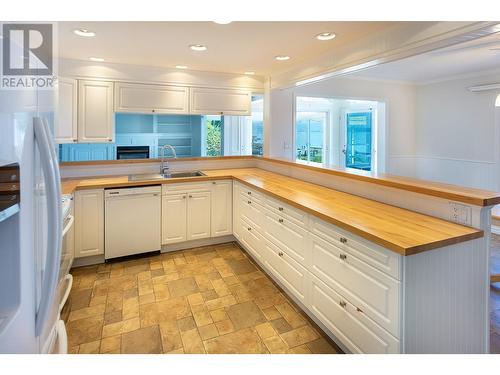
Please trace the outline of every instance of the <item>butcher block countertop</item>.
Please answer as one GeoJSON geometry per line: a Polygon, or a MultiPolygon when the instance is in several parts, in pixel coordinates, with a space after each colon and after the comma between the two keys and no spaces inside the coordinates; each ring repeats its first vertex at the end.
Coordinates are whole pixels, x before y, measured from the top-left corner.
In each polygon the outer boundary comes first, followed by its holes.
{"type": "Polygon", "coordinates": [[[128,182],[128,176],[117,176],[77,179],[66,179],[62,181],[62,193],[69,194],[76,190],[87,189],[152,185],[231,178],[283,201],[348,231],[402,255],[410,255],[474,239],[483,237],[483,231],[375,201],[257,168],[244,168],[240,169],[210,170],[202,171],[207,176],[157,180],[128,182]]]}

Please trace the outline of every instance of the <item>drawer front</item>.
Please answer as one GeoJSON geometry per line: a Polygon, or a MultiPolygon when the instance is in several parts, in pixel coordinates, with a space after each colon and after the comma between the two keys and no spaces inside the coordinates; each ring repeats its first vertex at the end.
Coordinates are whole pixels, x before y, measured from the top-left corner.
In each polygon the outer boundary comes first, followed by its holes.
{"type": "Polygon", "coordinates": [[[391,251],[357,237],[342,230],[329,223],[311,216],[310,228],[311,232],[326,241],[332,243],[381,271],[401,281],[401,270],[402,256],[391,251]]]}
{"type": "Polygon", "coordinates": [[[309,257],[308,235],[307,231],[287,219],[268,210],[264,208],[264,221],[263,230],[266,238],[285,251],[290,257],[295,259],[300,264],[307,268],[310,260],[309,257]]]}
{"type": "Polygon", "coordinates": [[[252,189],[245,185],[239,184],[240,188],[240,192],[241,196],[246,198],[250,198],[257,202],[261,204],[264,204],[264,199],[265,201],[264,195],[260,193],[253,189],[252,189]]]}
{"type": "Polygon", "coordinates": [[[399,321],[400,293],[401,287],[400,282],[362,261],[351,254],[336,246],[336,243],[328,243],[312,234],[311,239],[311,272],[317,277],[331,287],[338,291],[352,303],[358,307],[368,316],[395,336],[399,338],[399,321]]]}
{"type": "Polygon", "coordinates": [[[265,260],[264,253],[264,240],[262,236],[258,231],[252,224],[248,222],[243,219],[242,218],[239,222],[241,230],[241,235],[240,240],[243,244],[246,249],[259,261],[264,264],[265,260]]]}
{"type": "Polygon", "coordinates": [[[266,257],[266,264],[268,268],[293,295],[305,305],[308,303],[309,275],[305,268],[300,265],[286,253],[269,241],[265,241],[266,257]]]}
{"type": "Polygon", "coordinates": [[[266,197],[266,206],[270,211],[283,217],[293,222],[298,225],[305,227],[308,223],[308,214],[296,208],[282,202],[278,200],[268,197],[266,197]]]}
{"type": "Polygon", "coordinates": [[[343,297],[318,279],[313,275],[311,275],[311,280],[310,311],[339,339],[340,339],[345,346],[354,353],[380,354],[389,353],[400,353],[400,342],[370,319],[362,312],[358,311],[356,307],[343,298],[343,297]]]}
{"type": "Polygon", "coordinates": [[[244,218],[248,220],[257,227],[260,232],[262,227],[263,215],[263,207],[258,203],[252,199],[245,197],[240,197],[240,213],[244,218]]]}
{"type": "Polygon", "coordinates": [[[193,183],[187,182],[189,183],[175,183],[169,184],[170,183],[162,184],[162,195],[169,194],[176,194],[188,192],[200,192],[211,191],[211,186],[209,182],[205,182],[193,183]]]}

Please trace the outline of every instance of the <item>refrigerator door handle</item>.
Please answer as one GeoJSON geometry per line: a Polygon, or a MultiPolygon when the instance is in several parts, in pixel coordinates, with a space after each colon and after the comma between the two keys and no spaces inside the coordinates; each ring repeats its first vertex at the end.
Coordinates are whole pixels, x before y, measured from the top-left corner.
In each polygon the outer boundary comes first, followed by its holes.
{"type": "Polygon", "coordinates": [[[42,283],[40,305],[36,317],[35,331],[37,336],[41,334],[50,312],[51,308],[54,303],[59,274],[62,240],[62,218],[61,197],[59,169],[55,152],[50,136],[50,130],[46,121],[36,117],[34,120],[34,126],[35,140],[39,148],[41,165],[45,181],[47,201],[47,227],[48,231],[47,236],[47,254],[42,283]]]}

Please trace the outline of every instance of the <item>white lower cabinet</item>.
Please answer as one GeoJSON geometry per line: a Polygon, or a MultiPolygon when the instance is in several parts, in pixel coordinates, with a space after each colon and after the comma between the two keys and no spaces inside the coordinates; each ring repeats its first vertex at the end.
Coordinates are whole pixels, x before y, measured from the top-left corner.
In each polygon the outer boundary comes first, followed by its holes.
{"type": "Polygon", "coordinates": [[[400,349],[400,344],[398,340],[367,317],[364,312],[352,304],[346,299],[313,275],[311,275],[311,281],[310,302],[309,307],[311,311],[348,349],[354,353],[369,353],[373,354],[392,353],[399,353],[400,349]]]}
{"type": "Polygon", "coordinates": [[[227,235],[231,235],[233,231],[233,224],[232,215],[233,211],[232,206],[233,203],[232,198],[232,180],[223,180],[221,181],[212,181],[211,200],[211,236],[215,237],[227,235]]]}
{"type": "Polygon", "coordinates": [[[75,258],[90,256],[100,255],[104,254],[104,189],[93,189],[91,190],[80,190],[75,192],[75,254],[75,258]]]}
{"type": "Polygon", "coordinates": [[[186,194],[175,194],[171,195],[162,195],[162,244],[168,244],[186,241],[187,235],[187,203],[186,194]]]}
{"type": "Polygon", "coordinates": [[[187,204],[187,240],[193,240],[207,238],[211,236],[211,192],[194,192],[192,193],[188,193],[187,204]]]}

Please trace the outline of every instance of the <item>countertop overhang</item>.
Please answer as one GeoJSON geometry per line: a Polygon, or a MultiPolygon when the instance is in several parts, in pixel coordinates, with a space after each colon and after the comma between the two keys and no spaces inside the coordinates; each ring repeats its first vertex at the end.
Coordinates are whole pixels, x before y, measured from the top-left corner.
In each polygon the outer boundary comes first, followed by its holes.
{"type": "Polygon", "coordinates": [[[265,193],[337,226],[402,255],[410,255],[483,237],[483,231],[412,211],[364,198],[257,168],[242,168],[238,169],[207,170],[202,172],[207,176],[128,182],[128,176],[114,176],[93,178],[67,179],[62,180],[62,190],[66,195],[76,190],[102,188],[155,185],[185,182],[232,179],[265,193]]]}

